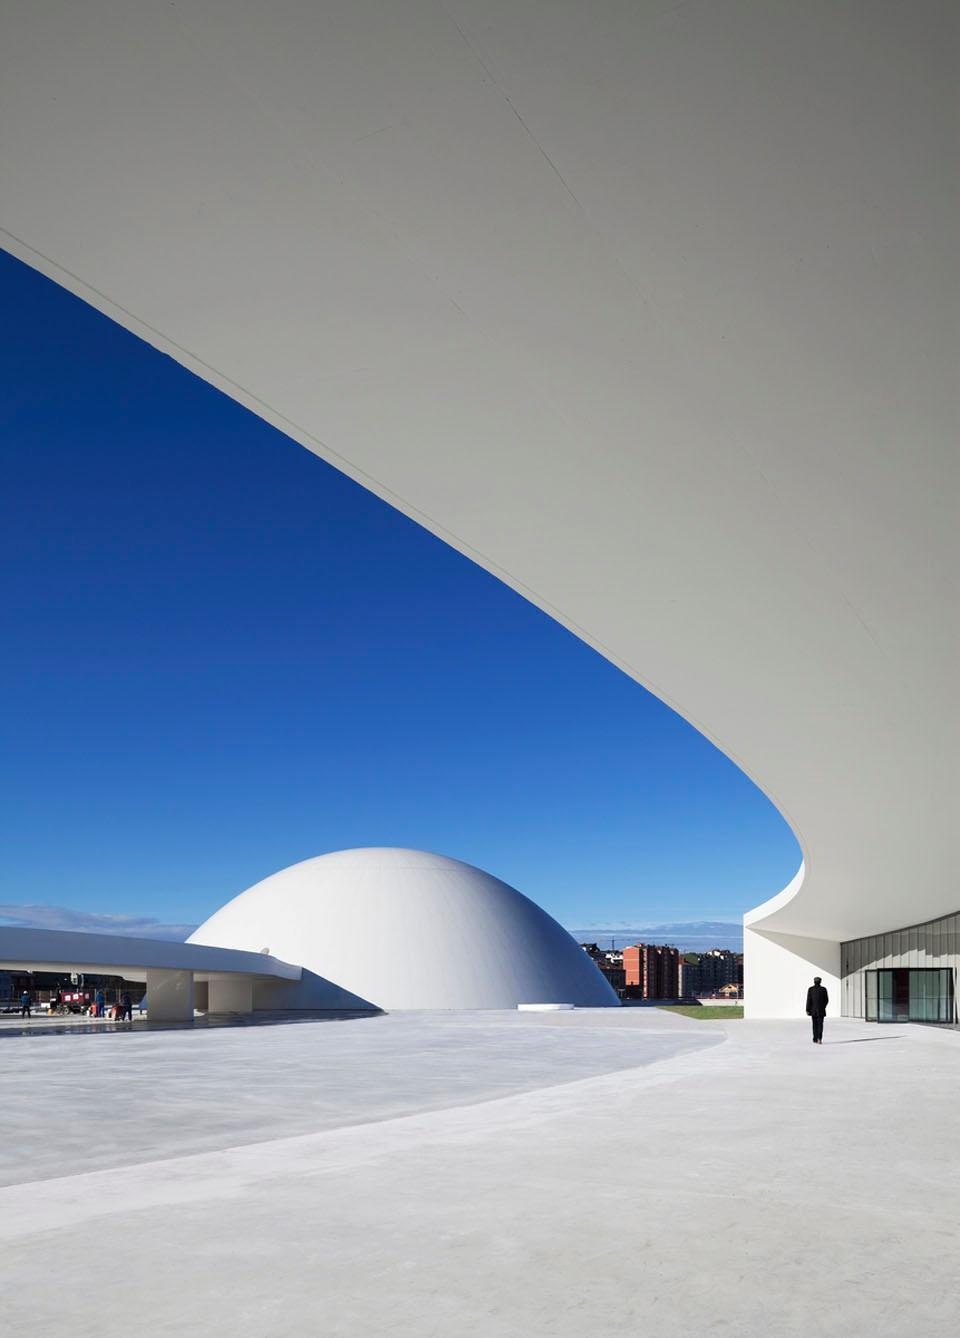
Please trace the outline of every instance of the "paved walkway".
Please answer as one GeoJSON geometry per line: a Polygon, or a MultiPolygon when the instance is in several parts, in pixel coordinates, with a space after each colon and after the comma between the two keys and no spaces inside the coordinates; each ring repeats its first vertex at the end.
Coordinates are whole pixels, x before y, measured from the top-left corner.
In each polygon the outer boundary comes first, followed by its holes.
{"type": "MultiPolygon", "coordinates": [[[[21,1051],[21,1086],[37,1119],[67,1110],[74,1090],[111,1092],[104,1123],[90,1120],[90,1138],[102,1143],[116,1129],[115,1166],[91,1172],[83,1140],[66,1137],[58,1165],[34,1145],[23,1157],[20,1182],[0,1191],[4,1321],[8,1327],[94,1336],[134,1327],[149,1337],[192,1331],[271,1338],[289,1332],[430,1338],[455,1332],[483,1338],[586,1338],[605,1333],[697,1332],[768,1338],[795,1335],[954,1335],[958,1248],[955,1118],[960,1036],[921,1028],[880,1028],[828,1020],[827,1045],[811,1046],[806,1023],[696,1022],[644,1010],[553,1015],[400,1015],[327,1026],[29,1040],[0,1050],[7,1117],[13,1054],[21,1051]],[[246,1114],[217,1127],[220,1150],[180,1155],[225,1100],[246,1114]],[[362,1103],[348,1100],[324,1115],[312,1088],[350,1086],[365,1073],[362,1103]],[[315,1132],[291,1133],[284,1111],[306,1104],[315,1132]],[[264,1141],[255,1106],[278,1115],[277,1136],[264,1141]],[[136,1148],[132,1126],[149,1125],[150,1147],[136,1148]],[[413,1104],[406,1114],[391,1109],[398,1090],[413,1104]],[[86,1049],[74,1069],[69,1049],[86,1049]]],[[[29,1133],[23,1120],[6,1125],[8,1143],[29,1133]]]]}
{"type": "Polygon", "coordinates": [[[720,1030],[693,1029],[667,1016],[655,1027],[631,1027],[626,1009],[560,1015],[505,1013],[404,1013],[273,1027],[146,1031],[111,1025],[114,1033],[57,1035],[34,1032],[0,1045],[3,1140],[0,1144],[0,1186],[270,1141],[474,1103],[645,1065],[723,1042],[720,1030]]]}

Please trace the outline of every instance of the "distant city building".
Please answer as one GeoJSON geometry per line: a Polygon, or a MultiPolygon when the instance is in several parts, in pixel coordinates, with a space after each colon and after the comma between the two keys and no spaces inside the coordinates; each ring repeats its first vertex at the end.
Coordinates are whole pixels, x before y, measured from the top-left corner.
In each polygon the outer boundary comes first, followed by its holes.
{"type": "Polygon", "coordinates": [[[579,945],[623,999],[669,999],[685,997],[743,997],[743,954],[720,948],[682,953],[671,945],[635,944],[620,950],[611,947],[606,949],[594,942],[583,942],[579,945]]]}
{"type": "Polygon", "coordinates": [[[724,949],[712,949],[702,953],[687,953],[683,955],[680,967],[680,987],[682,995],[695,997],[729,993],[728,987],[732,986],[738,994],[743,995],[743,955],[724,949]]]}
{"type": "Polygon", "coordinates": [[[680,997],[680,954],[678,948],[662,945],[637,944],[624,948],[622,953],[625,978],[625,997],[649,999],[671,999],[680,997]]]}
{"type": "Polygon", "coordinates": [[[610,984],[618,993],[622,993],[625,985],[625,974],[623,964],[623,954],[618,949],[602,949],[595,943],[580,943],[582,948],[595,964],[610,984]]]}

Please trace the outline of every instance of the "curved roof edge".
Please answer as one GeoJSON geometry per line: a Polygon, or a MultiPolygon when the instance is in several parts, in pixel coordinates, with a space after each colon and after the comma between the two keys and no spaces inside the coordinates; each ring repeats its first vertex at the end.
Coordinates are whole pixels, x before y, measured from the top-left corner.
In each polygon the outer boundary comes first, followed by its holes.
{"type": "Polygon", "coordinates": [[[799,893],[805,879],[805,863],[801,863],[797,872],[788,884],[778,893],[743,915],[744,928],[768,927],[767,922],[792,902],[799,893]]]}
{"type": "Polygon", "coordinates": [[[0,49],[4,245],[476,560],[662,698],[715,742],[770,796],[802,842],[803,880],[748,914],[785,932],[851,938],[907,918],[955,910],[957,569],[955,15],[933,0],[902,6],[780,6],[731,26],[727,6],[693,4],[652,25],[645,7],[601,2],[587,42],[563,6],[510,7],[460,0],[456,26],[440,7],[414,32],[403,15],[357,2],[333,30],[320,6],[300,6],[280,31],[267,7],[232,19],[207,0],[192,5],[189,33],[171,7],[136,5],[118,26],[111,7],[55,1],[21,8],[0,49]]]}
{"type": "Polygon", "coordinates": [[[106,974],[157,969],[188,970],[200,976],[207,974],[243,974],[281,981],[300,981],[302,973],[301,967],[262,953],[163,940],[84,932],[0,926],[0,967],[42,970],[81,970],[106,974]]]}

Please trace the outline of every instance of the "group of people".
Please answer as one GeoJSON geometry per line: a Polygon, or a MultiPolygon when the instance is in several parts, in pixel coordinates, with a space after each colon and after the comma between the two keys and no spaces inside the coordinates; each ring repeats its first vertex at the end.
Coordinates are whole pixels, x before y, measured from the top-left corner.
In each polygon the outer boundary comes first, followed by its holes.
{"type": "MultiPolygon", "coordinates": [[[[112,1021],[132,1021],[132,998],[128,991],[124,991],[117,1002],[110,1006],[109,1014],[112,1021]]],[[[93,999],[85,1010],[88,1016],[95,1018],[106,1018],[107,1008],[103,989],[96,989],[93,999]]],[[[66,1007],[61,991],[57,990],[51,995],[48,1006],[48,1012],[55,1015],[66,1007]]],[[[24,990],[20,997],[20,1016],[28,1018],[32,1016],[32,1000],[28,991],[24,990]]]]}
{"type": "Polygon", "coordinates": [[[116,1021],[132,1021],[132,1000],[129,993],[125,991],[121,994],[119,1000],[107,1009],[104,992],[99,988],[95,993],[93,1001],[89,1007],[88,1015],[95,1018],[103,1018],[109,1015],[110,1019],[116,1021]]]}

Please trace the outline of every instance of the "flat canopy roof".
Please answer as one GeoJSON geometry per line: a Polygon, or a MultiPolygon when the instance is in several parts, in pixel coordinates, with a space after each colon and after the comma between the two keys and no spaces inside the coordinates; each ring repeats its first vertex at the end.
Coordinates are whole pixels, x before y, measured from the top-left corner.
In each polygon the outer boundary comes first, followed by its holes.
{"type": "Polygon", "coordinates": [[[134,937],[67,931],[0,927],[0,969],[66,972],[80,970],[91,973],[112,974],[134,979],[153,969],[190,970],[201,980],[211,976],[239,974],[295,981],[301,978],[301,967],[277,959],[267,954],[134,937]]]}

